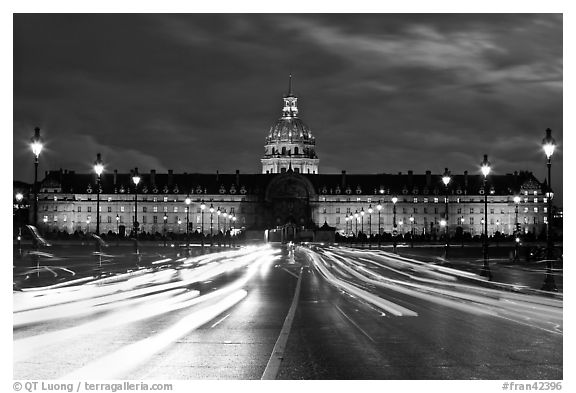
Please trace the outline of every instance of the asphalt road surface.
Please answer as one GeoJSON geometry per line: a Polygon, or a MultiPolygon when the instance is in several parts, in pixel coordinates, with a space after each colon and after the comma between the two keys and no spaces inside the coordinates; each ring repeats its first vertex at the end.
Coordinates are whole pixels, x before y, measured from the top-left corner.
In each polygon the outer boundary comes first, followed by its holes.
{"type": "MultiPolygon", "coordinates": [[[[55,282],[39,281],[37,286],[25,285],[36,272],[33,263],[20,263],[14,299],[14,350],[13,369],[14,379],[397,379],[563,379],[562,348],[563,337],[562,294],[550,294],[515,284],[489,282],[476,274],[378,251],[325,247],[288,247],[255,246],[190,257],[149,253],[129,270],[116,254],[104,256],[104,266],[92,270],[82,267],[83,274],[55,282]]],[[[48,254],[35,261],[41,270],[49,264],[51,272],[74,272],[74,264],[48,254]]]]}

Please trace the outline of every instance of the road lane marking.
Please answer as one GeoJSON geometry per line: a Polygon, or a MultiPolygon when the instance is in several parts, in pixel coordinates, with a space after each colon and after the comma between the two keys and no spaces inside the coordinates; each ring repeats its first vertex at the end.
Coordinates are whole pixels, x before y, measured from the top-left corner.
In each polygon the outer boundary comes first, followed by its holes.
{"type": "Polygon", "coordinates": [[[370,340],[374,343],[376,343],[376,341],[366,332],[356,323],[342,310],[341,310],[339,306],[335,305],[334,305],[337,310],[353,325],[364,335],[370,340]]]}
{"type": "Polygon", "coordinates": [[[291,271],[283,267],[282,266],[282,270],[283,270],[289,274],[297,278],[299,278],[299,275],[298,275],[291,271]]]}
{"type": "Polygon", "coordinates": [[[303,267],[301,267],[299,274],[294,296],[293,300],[285,320],[279,336],[272,351],[271,356],[262,375],[261,380],[272,380],[276,379],[282,361],[284,356],[284,352],[286,348],[287,342],[293,321],[299,298],[302,278],[303,267]]]}
{"type": "Polygon", "coordinates": [[[229,316],[230,316],[230,313],[229,313],[222,318],[216,322],[212,325],[211,324],[211,328],[213,328],[219,324],[223,321],[229,316]]]}

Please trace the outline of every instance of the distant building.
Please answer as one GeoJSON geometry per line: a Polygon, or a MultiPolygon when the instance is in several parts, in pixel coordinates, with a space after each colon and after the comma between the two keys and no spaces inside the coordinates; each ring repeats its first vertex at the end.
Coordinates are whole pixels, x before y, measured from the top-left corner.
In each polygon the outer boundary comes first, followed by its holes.
{"type": "MultiPolygon", "coordinates": [[[[107,172],[101,178],[100,213],[100,233],[119,232],[123,234],[131,231],[136,217],[142,231],[153,233],[186,233],[186,196],[192,199],[188,216],[191,229],[207,234],[230,230],[270,231],[291,229],[283,233],[296,240],[325,224],[341,235],[391,233],[394,229],[394,204],[391,197],[396,196],[396,230],[399,234],[412,232],[421,235],[439,236],[445,232],[440,223],[445,216],[445,190],[441,174],[424,173],[372,174],[319,174],[319,159],[315,152],[316,141],[308,127],[300,120],[297,103],[290,81],[288,93],[285,97],[281,117],[271,128],[266,138],[261,174],[179,173],[157,173],[153,170],[141,176],[142,180],[138,186],[138,211],[134,212],[134,186],[129,173],[107,172]]],[[[523,171],[504,175],[490,175],[485,189],[482,176],[465,172],[453,175],[447,190],[449,210],[447,226],[451,237],[460,232],[476,236],[483,233],[484,195],[488,196],[488,233],[512,234],[515,228],[516,208],[513,198],[517,195],[521,197],[517,215],[521,230],[539,235],[546,228],[547,204],[543,186],[532,173],[523,171]]],[[[78,174],[70,170],[47,171],[40,185],[39,202],[39,225],[48,231],[94,231],[96,226],[96,174],[78,174]]]]}

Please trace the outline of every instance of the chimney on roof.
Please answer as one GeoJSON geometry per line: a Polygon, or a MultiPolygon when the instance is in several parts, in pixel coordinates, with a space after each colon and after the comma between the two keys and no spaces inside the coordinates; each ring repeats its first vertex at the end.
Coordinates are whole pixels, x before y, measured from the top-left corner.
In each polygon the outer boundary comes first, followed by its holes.
{"type": "Polygon", "coordinates": [[[411,188],[413,185],[413,172],[412,170],[408,170],[408,184],[411,188]]]}
{"type": "Polygon", "coordinates": [[[346,186],[346,171],[344,170],[342,170],[341,182],[342,188],[345,188],[346,186]]]}
{"type": "Polygon", "coordinates": [[[150,182],[152,187],[154,187],[156,185],[155,178],[156,174],[156,170],[152,169],[150,173],[150,182]]]}
{"type": "Polygon", "coordinates": [[[238,170],[236,170],[236,186],[239,187],[240,183],[240,171],[238,170]]]}
{"type": "Polygon", "coordinates": [[[431,187],[431,172],[432,171],[428,170],[426,172],[426,185],[427,187],[431,187]]]}
{"type": "Polygon", "coordinates": [[[464,172],[464,188],[467,189],[468,187],[468,172],[466,169],[464,172]]]}
{"type": "Polygon", "coordinates": [[[173,180],[173,171],[174,170],[170,169],[168,171],[168,186],[172,186],[173,180]]]}

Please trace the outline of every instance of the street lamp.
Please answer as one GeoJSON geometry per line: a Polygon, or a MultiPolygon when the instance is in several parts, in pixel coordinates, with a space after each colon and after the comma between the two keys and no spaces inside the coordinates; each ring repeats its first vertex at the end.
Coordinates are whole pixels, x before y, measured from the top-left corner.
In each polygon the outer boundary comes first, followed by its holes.
{"type": "Polygon", "coordinates": [[[203,248],[204,246],[204,211],[206,207],[206,206],[203,200],[202,199],[200,207],[201,209],[201,231],[202,229],[201,238],[201,244],[203,248]]]}
{"type": "Polygon", "coordinates": [[[371,233],[371,215],[373,212],[373,210],[370,203],[368,208],[369,220],[369,248],[371,248],[371,240],[372,242],[371,233]]]}
{"type": "Polygon", "coordinates": [[[411,241],[411,248],[415,247],[414,246],[413,235],[414,237],[413,223],[414,225],[414,217],[411,215],[409,218],[409,219],[411,226],[410,231],[411,237],[410,235],[411,241]]]}
{"type": "Polygon", "coordinates": [[[551,135],[551,130],[549,127],[546,131],[546,136],[542,141],[542,145],[547,159],[548,179],[547,202],[547,231],[546,235],[547,245],[547,252],[546,256],[547,260],[547,269],[545,281],[542,290],[553,291],[558,291],[552,274],[553,262],[553,241],[551,232],[552,230],[552,200],[553,196],[551,178],[551,159],[555,149],[556,143],[554,139],[551,135]]]}
{"type": "Polygon", "coordinates": [[[356,242],[358,239],[358,230],[357,226],[359,217],[359,213],[357,209],[354,214],[355,220],[355,228],[356,242]]]}
{"type": "Polygon", "coordinates": [[[186,209],[186,226],[187,224],[186,231],[186,249],[189,250],[189,210],[191,209],[189,209],[191,202],[191,200],[189,196],[188,195],[185,199],[186,209]]]}
{"type": "Polygon", "coordinates": [[[16,208],[16,217],[18,229],[17,242],[18,248],[20,251],[21,247],[21,239],[22,237],[20,211],[19,213],[20,207],[20,205],[23,199],[23,194],[19,192],[15,194],[15,198],[17,203],[16,208]]]}
{"type": "Polygon", "coordinates": [[[164,242],[164,247],[166,247],[166,243],[167,237],[166,230],[167,222],[168,218],[166,212],[163,217],[163,224],[164,242]]]}
{"type": "Polygon", "coordinates": [[[381,241],[381,226],[380,215],[382,207],[380,200],[377,205],[378,215],[378,246],[380,249],[381,241]]]}
{"type": "MultiPolygon", "coordinates": [[[[89,230],[90,220],[89,216],[86,220],[87,227],[87,231],[86,233],[88,236],[89,230]]],[[[44,223],[47,223],[47,217],[44,217],[44,223]]]]}
{"type": "Polygon", "coordinates": [[[450,171],[449,173],[448,168],[445,168],[445,171],[442,177],[442,181],[445,187],[445,219],[446,223],[445,230],[445,258],[447,258],[448,251],[449,247],[449,216],[448,211],[449,205],[448,186],[451,180],[450,171]]]}
{"type": "Polygon", "coordinates": [[[210,213],[210,233],[212,239],[213,233],[213,218],[214,208],[212,204],[211,204],[209,209],[210,213]]]}
{"type": "Polygon", "coordinates": [[[96,235],[100,235],[100,205],[99,207],[100,201],[100,187],[101,175],[103,171],[104,167],[101,158],[101,154],[97,152],[97,158],[94,164],[94,170],[97,176],[97,182],[96,186],[97,190],[97,207],[96,212],[97,216],[96,231],[96,235]]]}
{"type": "Polygon", "coordinates": [[[34,187],[34,204],[33,225],[38,226],[38,182],[37,178],[38,174],[38,159],[41,152],[43,148],[43,144],[40,135],[40,129],[41,128],[37,127],[34,129],[35,133],[31,140],[31,148],[34,154],[35,158],[34,164],[35,168],[34,187]]]}
{"type": "Polygon", "coordinates": [[[397,233],[396,214],[396,204],[398,200],[399,199],[395,196],[394,196],[390,199],[393,203],[393,230],[392,234],[393,238],[393,252],[396,253],[397,241],[396,237],[397,233]]]}
{"type": "Polygon", "coordinates": [[[118,214],[116,216],[116,224],[117,228],[116,237],[116,246],[120,245],[119,244],[119,222],[120,218],[118,214]]]}
{"type": "Polygon", "coordinates": [[[135,168],[133,173],[132,180],[133,181],[135,185],[134,189],[135,197],[135,208],[134,221],[133,225],[135,234],[136,244],[136,253],[138,253],[138,230],[139,224],[137,218],[138,211],[137,208],[137,200],[138,196],[137,189],[139,183],[141,179],[138,173],[138,168],[135,168]]]}
{"type": "Polygon", "coordinates": [[[514,235],[515,240],[514,261],[518,261],[519,259],[519,240],[520,242],[519,235],[520,235],[519,230],[518,214],[519,210],[519,204],[521,200],[520,196],[516,195],[513,200],[514,200],[515,206],[515,224],[513,233],[514,235]]]}
{"type": "Polygon", "coordinates": [[[486,153],[483,160],[481,164],[481,171],[484,177],[483,181],[484,197],[484,237],[483,254],[483,258],[484,264],[480,274],[491,279],[491,274],[488,262],[488,232],[487,209],[487,177],[491,170],[491,165],[488,159],[486,153]]]}
{"type": "Polygon", "coordinates": [[[363,207],[362,207],[360,212],[361,220],[361,228],[362,240],[362,244],[363,242],[364,235],[363,228],[363,218],[365,214],[363,207]]]}
{"type": "Polygon", "coordinates": [[[465,247],[464,246],[464,226],[465,218],[462,216],[460,219],[460,221],[462,229],[461,244],[461,248],[465,247]]]}
{"type": "Polygon", "coordinates": [[[217,229],[218,235],[220,235],[219,218],[221,214],[221,211],[219,206],[217,209],[217,229]]]}
{"type": "Polygon", "coordinates": [[[227,229],[227,222],[228,214],[225,208],[223,212],[224,222],[224,247],[226,244],[226,239],[225,237],[227,229]]]}

